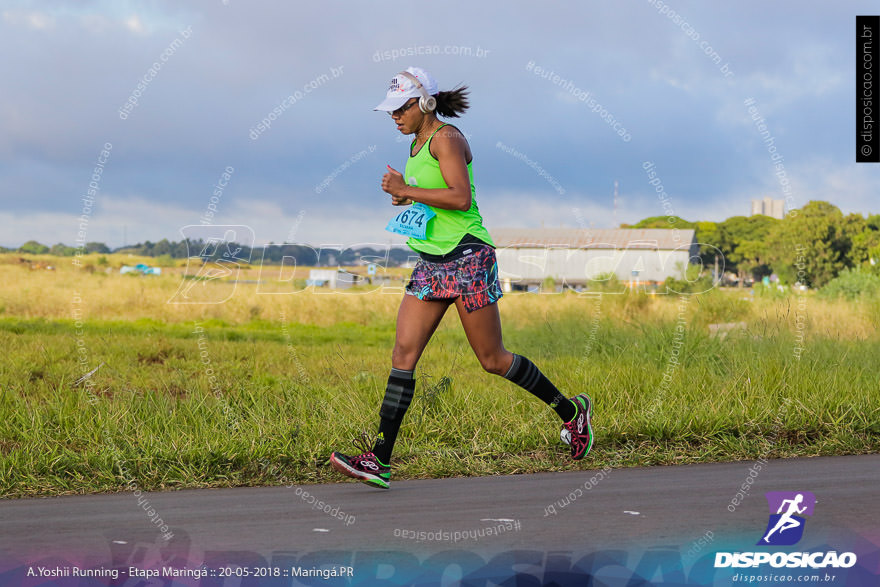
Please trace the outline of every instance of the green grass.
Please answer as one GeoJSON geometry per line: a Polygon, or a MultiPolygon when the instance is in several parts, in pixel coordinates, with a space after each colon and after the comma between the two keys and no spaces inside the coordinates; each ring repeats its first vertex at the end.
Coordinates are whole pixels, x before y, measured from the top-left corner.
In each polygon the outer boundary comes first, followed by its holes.
{"type": "MultiPolygon", "coordinates": [[[[375,432],[394,336],[393,320],[376,318],[368,324],[340,323],[330,327],[260,320],[234,325],[217,319],[200,322],[205,334],[200,348],[195,322],[166,324],[157,320],[85,321],[79,333],[72,320],[0,318],[0,344],[8,353],[0,365],[0,497],[118,491],[133,483],[143,490],[270,484],[327,482],[341,479],[326,463],[331,450],[353,450],[351,440],[362,432],[375,432]],[[79,363],[78,344],[87,351],[85,367],[79,363]],[[75,381],[103,362],[84,384],[75,381]]],[[[532,359],[561,389],[571,394],[587,390],[594,397],[596,444],[586,460],[572,464],[559,440],[559,423],[553,412],[525,391],[480,369],[452,312],[442,324],[418,368],[418,389],[396,445],[393,479],[483,475],[779,457],[866,453],[880,451],[880,395],[877,369],[880,341],[809,336],[800,360],[794,358],[795,337],[777,321],[753,322],[722,337],[710,337],[704,324],[719,319],[736,319],[741,311],[736,300],[721,305],[707,298],[692,302],[686,332],[680,336],[680,365],[662,385],[676,335],[676,321],[635,319],[622,321],[603,317],[591,341],[591,304],[576,313],[568,307],[541,321],[521,321],[505,327],[505,346],[532,359]]]]}

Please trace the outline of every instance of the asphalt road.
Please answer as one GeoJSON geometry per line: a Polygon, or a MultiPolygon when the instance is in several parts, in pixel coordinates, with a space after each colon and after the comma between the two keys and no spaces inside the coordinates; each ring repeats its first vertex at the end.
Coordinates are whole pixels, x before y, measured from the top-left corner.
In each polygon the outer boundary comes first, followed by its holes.
{"type": "Polygon", "coordinates": [[[22,562],[55,560],[134,562],[144,565],[174,560],[195,564],[238,560],[245,564],[275,564],[286,557],[378,550],[407,552],[421,559],[447,551],[466,551],[486,560],[501,553],[516,551],[598,552],[613,549],[644,552],[654,549],[677,549],[685,563],[719,547],[753,549],[768,521],[765,491],[812,491],[818,501],[804,533],[816,544],[830,544],[839,537],[868,537],[863,547],[880,551],[880,455],[871,455],[770,460],[756,466],[756,461],[545,474],[393,482],[388,492],[356,482],[306,486],[173,491],[141,494],[140,501],[134,493],[0,501],[0,560],[22,562]],[[163,537],[158,526],[167,525],[171,538],[163,537]]]}

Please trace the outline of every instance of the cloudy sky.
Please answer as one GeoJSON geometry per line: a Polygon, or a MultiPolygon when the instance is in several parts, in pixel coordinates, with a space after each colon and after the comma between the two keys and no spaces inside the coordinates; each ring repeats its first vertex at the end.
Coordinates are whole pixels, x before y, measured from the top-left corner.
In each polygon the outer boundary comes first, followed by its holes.
{"type": "Polygon", "coordinates": [[[110,245],[181,238],[181,228],[201,221],[250,227],[257,243],[292,241],[319,245],[400,242],[383,228],[395,211],[378,185],[386,164],[403,169],[408,144],[384,113],[373,112],[394,73],[412,64],[426,68],[445,89],[464,82],[471,88],[472,109],[457,123],[472,143],[478,202],[489,227],[606,227],[673,212],[687,219],[718,220],[749,212],[752,197],[787,198],[788,209],[815,199],[830,200],[846,212],[877,213],[880,166],[855,163],[854,45],[855,15],[877,13],[877,2],[735,2],[633,1],[547,2],[271,2],[266,0],[32,1],[5,0],[0,6],[0,74],[0,220],[5,228],[0,245],[17,246],[29,239],[73,245],[84,227],[87,239],[110,245]],[[649,161],[668,198],[662,202],[644,169],[649,161]],[[613,203],[614,181],[620,182],[618,206],[613,203]],[[213,194],[216,213],[206,217],[213,194]]]}

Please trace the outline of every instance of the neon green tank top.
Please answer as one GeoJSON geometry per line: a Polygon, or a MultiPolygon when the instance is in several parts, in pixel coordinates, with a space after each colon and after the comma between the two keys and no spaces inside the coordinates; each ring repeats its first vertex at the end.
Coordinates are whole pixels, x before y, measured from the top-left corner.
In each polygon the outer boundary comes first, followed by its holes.
{"type": "MultiPolygon", "coordinates": [[[[472,162],[467,164],[471,193],[471,207],[466,211],[445,209],[429,206],[437,215],[428,221],[425,239],[408,238],[407,243],[413,250],[433,255],[443,255],[450,252],[460,241],[464,235],[469,233],[494,247],[491,237],[483,225],[476,201],[472,167],[472,162]]],[[[408,185],[426,189],[448,188],[440,170],[439,162],[430,153],[430,143],[435,133],[447,124],[443,124],[435,130],[416,155],[409,157],[405,169],[404,177],[408,185]]],[[[415,141],[410,145],[410,153],[415,141]]]]}

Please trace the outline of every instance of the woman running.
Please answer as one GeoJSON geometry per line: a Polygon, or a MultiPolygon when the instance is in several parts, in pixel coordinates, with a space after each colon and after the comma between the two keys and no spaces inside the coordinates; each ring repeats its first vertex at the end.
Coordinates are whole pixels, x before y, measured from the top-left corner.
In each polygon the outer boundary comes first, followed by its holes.
{"type": "Polygon", "coordinates": [[[414,373],[421,354],[449,306],[454,303],[468,340],[482,367],[519,385],[549,405],[564,422],[560,437],[571,446],[572,459],[582,459],[592,447],[591,400],[585,393],[566,399],[528,358],[510,352],[504,348],[497,302],[502,296],[493,241],[484,226],[476,202],[472,168],[472,152],[466,139],[456,127],[438,120],[438,116],[455,119],[469,107],[466,86],[440,92],[435,78],[420,68],[411,67],[393,77],[385,99],[375,110],[388,112],[402,134],[414,136],[403,175],[389,166],[380,185],[390,195],[392,205],[408,207],[389,222],[387,229],[410,237],[406,244],[421,255],[409,281],[398,313],[391,369],[381,410],[378,434],[374,447],[365,446],[362,454],[353,457],[334,451],[329,458],[333,467],[344,474],[381,488],[389,488],[391,455],[402,420],[412,400],[416,383],[414,373]]]}

